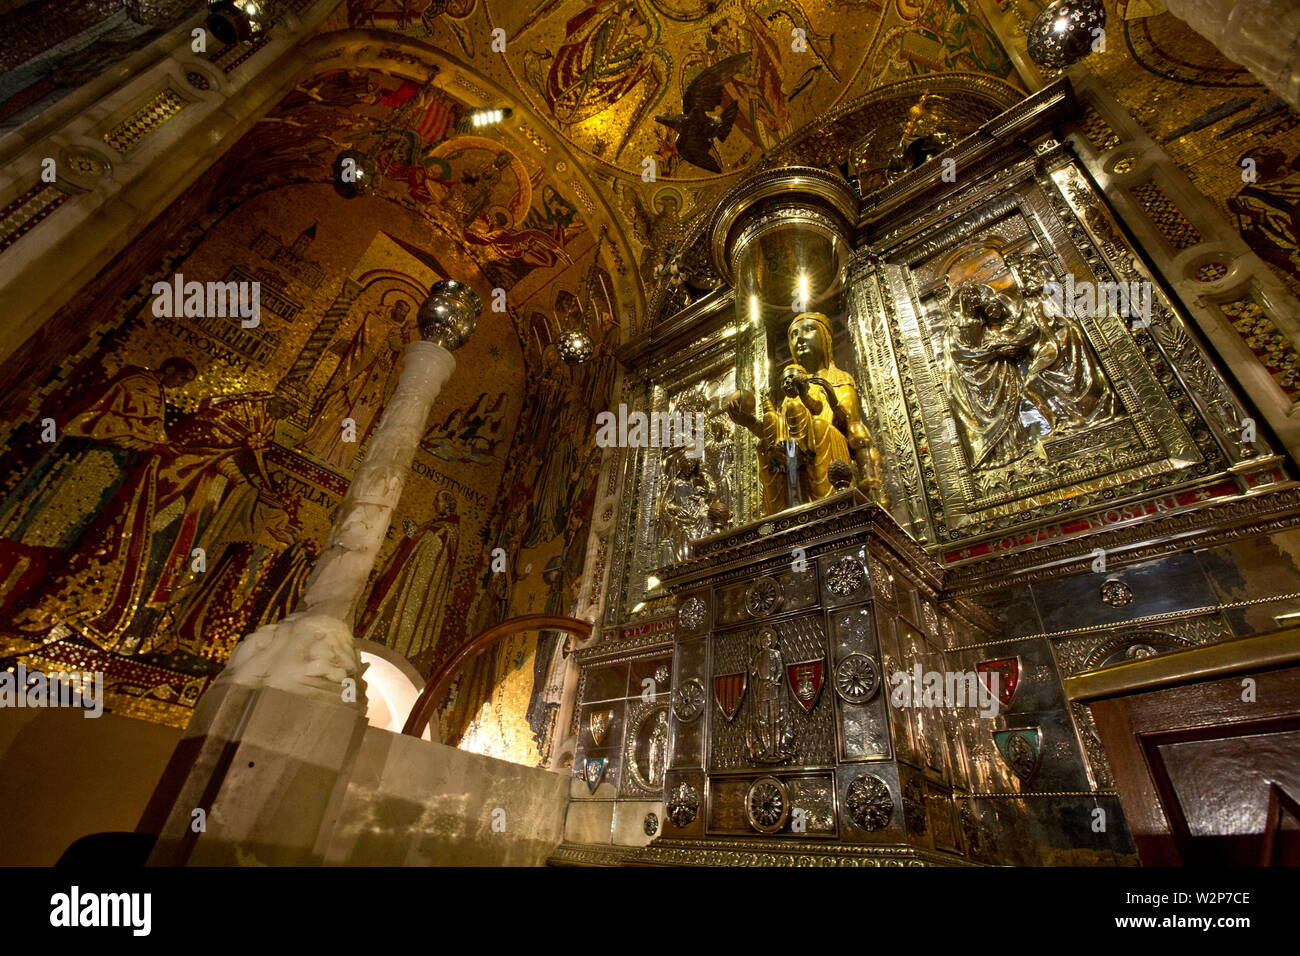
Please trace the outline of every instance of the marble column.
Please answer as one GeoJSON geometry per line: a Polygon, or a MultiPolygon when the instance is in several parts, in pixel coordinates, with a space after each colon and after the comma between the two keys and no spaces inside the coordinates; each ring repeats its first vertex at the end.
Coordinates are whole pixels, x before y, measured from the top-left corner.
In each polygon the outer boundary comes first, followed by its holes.
{"type": "Polygon", "coordinates": [[[1183,20],[1208,39],[1229,59],[1245,67],[1261,82],[1281,97],[1294,109],[1300,110],[1300,5],[1294,0],[1164,0],[1168,11],[1183,20]]]}
{"type": "MultiPolygon", "coordinates": [[[[267,686],[338,701],[346,679],[355,681],[351,689],[359,691],[360,665],[349,621],[353,605],[366,584],[387,531],[432,404],[456,365],[450,351],[434,341],[417,341],[406,346],[400,377],[363,461],[340,506],[324,550],[318,558],[297,609],[282,620],[262,627],[244,639],[236,648],[215,685],[267,686]]],[[[359,692],[353,699],[364,712],[364,694],[359,692]]]]}
{"type": "Polygon", "coordinates": [[[212,687],[203,695],[137,829],[158,834],[151,865],[302,865],[322,862],[339,819],[350,775],[367,730],[364,679],[348,618],[375,563],[433,402],[456,365],[451,353],[468,339],[481,304],[472,290],[450,279],[436,284],[420,311],[422,340],[406,346],[400,379],[345,497],[297,609],[280,621],[259,628],[240,643],[212,687]]]}

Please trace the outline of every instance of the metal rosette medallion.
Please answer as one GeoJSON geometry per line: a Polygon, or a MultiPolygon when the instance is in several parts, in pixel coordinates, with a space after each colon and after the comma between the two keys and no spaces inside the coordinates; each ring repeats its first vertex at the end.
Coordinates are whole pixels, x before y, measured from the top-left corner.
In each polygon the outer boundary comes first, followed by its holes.
{"type": "Polygon", "coordinates": [[[853,653],[843,658],[835,668],[834,677],[835,692],[847,703],[860,704],[870,701],[877,693],[881,683],[878,665],[872,657],[859,653],[853,653]]]}
{"type": "Polygon", "coordinates": [[[696,595],[685,600],[678,608],[677,619],[679,626],[685,631],[697,631],[704,625],[707,615],[707,603],[696,595]]]}
{"type": "Polygon", "coordinates": [[[685,723],[690,722],[698,718],[706,706],[707,698],[703,684],[698,678],[691,678],[683,682],[673,693],[673,711],[678,720],[685,723]]]}
{"type": "Polygon", "coordinates": [[[783,828],[790,815],[790,800],[785,785],[779,780],[770,776],[765,776],[754,781],[747,794],[745,802],[747,818],[752,827],[759,832],[767,834],[776,833],[783,828]]]}
{"type": "Polygon", "coordinates": [[[756,578],[747,588],[744,597],[745,608],[751,616],[758,618],[769,616],[778,612],[784,602],[784,589],[777,579],[768,575],[756,578]]]}
{"type": "Polygon", "coordinates": [[[866,831],[875,831],[884,828],[891,820],[894,809],[894,804],[887,785],[879,778],[870,774],[864,774],[855,778],[850,784],[847,791],[846,808],[850,819],[855,826],[866,831]]]}
{"type": "Polygon", "coordinates": [[[831,594],[841,598],[849,597],[859,591],[866,582],[867,574],[860,561],[851,556],[846,555],[839,558],[828,565],[825,574],[826,585],[831,594]]]}

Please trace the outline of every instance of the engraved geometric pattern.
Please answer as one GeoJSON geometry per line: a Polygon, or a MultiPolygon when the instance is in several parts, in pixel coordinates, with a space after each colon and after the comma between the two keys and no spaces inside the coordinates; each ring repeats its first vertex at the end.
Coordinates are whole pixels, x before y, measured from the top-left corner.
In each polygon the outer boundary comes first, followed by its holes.
{"type": "Polygon", "coordinates": [[[1197,268],[1194,274],[1194,279],[1199,282],[1208,283],[1216,281],[1222,278],[1228,274],[1229,268],[1226,263],[1216,261],[1212,261],[1204,264],[1197,268]]]}
{"type": "Polygon", "coordinates": [[[926,833],[927,825],[927,818],[924,799],[924,789],[919,780],[910,779],[903,788],[903,805],[905,821],[909,830],[918,833],[926,833]]]}
{"type": "Polygon", "coordinates": [[[1084,108],[1082,123],[1082,131],[1087,140],[1099,151],[1104,151],[1112,148],[1120,143],[1120,138],[1101,115],[1096,110],[1089,106],[1084,108]]]}
{"type": "Polygon", "coordinates": [[[874,775],[864,774],[855,778],[848,787],[846,805],[849,817],[855,826],[868,831],[875,831],[883,828],[888,824],[893,814],[894,804],[887,785],[874,775]]]}
{"type": "Polygon", "coordinates": [[[1201,242],[1201,235],[1194,225],[1188,220],[1174,203],[1153,180],[1135,187],[1132,191],[1159,231],[1170,243],[1177,250],[1188,248],[1201,242]]]}
{"type": "Polygon", "coordinates": [[[119,152],[125,154],[135,147],[147,136],[154,132],[186,106],[188,102],[169,88],[158,93],[146,103],[103,135],[103,140],[119,152]]]}
{"type": "MultiPolygon", "coordinates": [[[[781,688],[787,716],[794,731],[794,753],[785,765],[811,767],[832,765],[835,760],[835,716],[832,695],[820,694],[811,713],[805,714],[789,692],[783,673],[781,688]]],[[[761,767],[749,755],[747,735],[755,695],[752,678],[734,721],[713,720],[710,727],[709,769],[713,772],[761,767]]],[[[811,614],[770,625],[777,633],[783,669],[791,663],[825,658],[826,650],[820,614],[811,614]]],[[[760,628],[755,627],[716,635],[713,641],[712,676],[747,672],[757,645],[756,636],[760,628]]]]}
{"type": "Polygon", "coordinates": [[[6,250],[65,202],[70,195],[52,183],[39,182],[31,188],[0,209],[0,252],[6,250]]]}
{"type": "Polygon", "coordinates": [[[835,828],[833,796],[833,782],[828,778],[797,778],[786,782],[791,808],[792,817],[797,818],[801,810],[805,832],[812,833],[834,832],[835,828]]]}
{"type": "Polygon", "coordinates": [[[875,641],[873,640],[871,612],[864,608],[857,608],[852,610],[836,613],[833,619],[834,634],[837,641],[837,647],[840,653],[873,653],[875,649],[875,641]]]}
{"type": "Polygon", "coordinates": [[[704,623],[708,607],[700,597],[692,597],[683,602],[678,611],[678,621],[686,630],[697,630],[704,623]]]}

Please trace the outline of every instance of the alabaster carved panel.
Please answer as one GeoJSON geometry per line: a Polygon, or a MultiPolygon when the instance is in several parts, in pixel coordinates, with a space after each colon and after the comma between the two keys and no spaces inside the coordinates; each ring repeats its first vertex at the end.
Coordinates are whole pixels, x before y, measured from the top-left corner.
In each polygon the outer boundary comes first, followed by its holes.
{"type": "Polygon", "coordinates": [[[921,228],[896,229],[859,254],[854,263],[852,324],[866,370],[864,386],[874,409],[897,519],[919,538],[943,545],[998,534],[1038,521],[1225,475],[1234,464],[1269,452],[1262,442],[1242,443],[1242,427],[1249,416],[1140,262],[1067,154],[1057,148],[1038,165],[1028,161],[1004,170],[999,189],[969,188],[966,205],[950,201],[921,228]],[[1091,290],[1096,304],[1070,297],[1076,288],[1091,290]]]}

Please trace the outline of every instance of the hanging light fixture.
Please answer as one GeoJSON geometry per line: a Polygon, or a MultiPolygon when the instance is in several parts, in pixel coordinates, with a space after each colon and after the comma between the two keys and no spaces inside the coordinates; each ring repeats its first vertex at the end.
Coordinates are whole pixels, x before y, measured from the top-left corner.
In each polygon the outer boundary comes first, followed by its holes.
{"type": "Polygon", "coordinates": [[[349,199],[364,195],[372,194],[378,186],[379,175],[375,158],[363,151],[349,148],[342,151],[336,156],[333,165],[333,184],[335,191],[345,198],[349,199]]]}
{"type": "Polygon", "coordinates": [[[208,4],[207,29],[221,42],[229,45],[255,39],[271,27],[273,13],[271,0],[213,0],[208,4]]]}
{"type": "Polygon", "coordinates": [[[594,288],[598,275],[598,265],[600,249],[605,237],[606,229],[602,228],[587,276],[585,287],[587,298],[585,309],[579,302],[579,328],[563,331],[556,340],[557,352],[562,361],[573,366],[581,365],[590,359],[594,353],[594,342],[586,330],[596,318],[594,288]]]}
{"type": "Polygon", "coordinates": [[[594,344],[590,336],[584,330],[572,330],[561,333],[556,342],[557,350],[560,358],[567,364],[575,366],[583,364],[590,359],[594,351],[594,344]]]}
{"type": "Polygon", "coordinates": [[[1054,0],[1042,8],[1025,30],[1029,57],[1039,66],[1049,69],[1064,69],[1083,59],[1092,52],[1094,43],[1106,23],[1106,13],[1102,0],[1054,0]]]}

